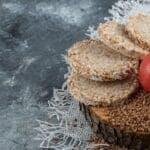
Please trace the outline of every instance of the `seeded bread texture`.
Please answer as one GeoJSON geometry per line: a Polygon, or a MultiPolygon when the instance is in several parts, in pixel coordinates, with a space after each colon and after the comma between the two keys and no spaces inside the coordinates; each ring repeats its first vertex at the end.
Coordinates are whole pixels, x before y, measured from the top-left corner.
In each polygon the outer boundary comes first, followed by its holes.
{"type": "Polygon", "coordinates": [[[127,32],[130,38],[137,44],[144,49],[148,51],[150,51],[150,15],[138,14],[136,15],[130,16],[127,23],[125,27],[125,29],[127,32]]]}
{"type": "Polygon", "coordinates": [[[128,103],[128,101],[126,101],[127,98],[137,90],[139,83],[138,85],[138,80],[134,77],[129,78],[124,80],[118,80],[110,82],[98,82],[90,80],[80,76],[73,72],[72,72],[68,79],[67,85],[68,83],[68,89],[72,96],[77,100],[86,104],[87,105],[100,105],[104,106],[111,105],[123,105],[124,103],[128,103]]]}
{"type": "Polygon", "coordinates": [[[117,53],[113,50],[111,50],[101,42],[99,41],[89,40],[86,40],[75,43],[68,51],[68,61],[71,66],[75,72],[88,79],[99,81],[108,81],[121,80],[126,78],[132,75],[133,74],[137,73],[139,63],[138,60],[132,59],[126,57],[121,54],[117,53]]]}
{"type": "Polygon", "coordinates": [[[113,49],[122,54],[131,58],[137,58],[141,59],[149,53],[147,50],[144,50],[136,44],[130,40],[127,36],[125,32],[125,26],[117,23],[118,22],[113,21],[109,21],[105,23],[99,25],[98,30],[98,34],[100,35],[100,39],[109,47],[113,49]]]}

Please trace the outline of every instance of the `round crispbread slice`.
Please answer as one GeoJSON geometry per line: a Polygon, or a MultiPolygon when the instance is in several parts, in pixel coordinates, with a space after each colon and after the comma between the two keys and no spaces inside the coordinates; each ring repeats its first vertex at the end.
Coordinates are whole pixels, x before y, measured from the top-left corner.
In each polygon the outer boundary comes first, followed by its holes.
{"type": "Polygon", "coordinates": [[[138,80],[134,77],[129,78],[122,80],[118,80],[110,82],[93,81],[85,78],[73,72],[72,72],[68,79],[67,85],[68,83],[68,89],[72,96],[77,100],[87,105],[100,105],[104,106],[113,105],[122,105],[129,102],[125,101],[128,97],[136,91],[139,85],[138,80]]]}
{"type": "Polygon", "coordinates": [[[130,103],[127,104],[119,107],[103,107],[87,106],[81,103],[80,104],[80,109],[83,113],[84,114],[86,119],[95,133],[99,136],[104,138],[105,140],[111,144],[121,145],[119,146],[124,147],[130,149],[143,150],[150,149],[150,97],[150,93],[147,93],[142,90],[140,90],[133,96],[129,98],[130,103]]]}
{"type": "Polygon", "coordinates": [[[78,42],[71,47],[68,51],[68,61],[70,65],[74,71],[75,72],[88,79],[99,81],[108,81],[121,80],[126,78],[132,75],[133,74],[137,73],[139,63],[138,60],[132,59],[131,59],[120,54],[115,52],[99,41],[89,40],[85,40],[78,42]]]}
{"type": "Polygon", "coordinates": [[[127,32],[130,38],[137,44],[144,49],[148,51],[150,51],[150,15],[138,14],[136,15],[130,16],[127,23],[125,27],[125,29],[127,32]]]}
{"type": "Polygon", "coordinates": [[[109,21],[105,23],[99,25],[98,30],[97,30],[101,40],[102,41],[109,47],[115,50],[115,51],[120,53],[131,58],[136,58],[141,59],[148,54],[149,54],[149,51],[143,49],[129,39],[126,33],[125,32],[125,26],[117,23],[118,22],[113,21],[109,21]]]}

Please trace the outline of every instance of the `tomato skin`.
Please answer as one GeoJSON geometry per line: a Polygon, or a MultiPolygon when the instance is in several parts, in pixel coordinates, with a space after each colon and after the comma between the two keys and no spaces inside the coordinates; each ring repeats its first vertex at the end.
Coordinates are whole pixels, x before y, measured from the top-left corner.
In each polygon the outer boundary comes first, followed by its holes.
{"type": "Polygon", "coordinates": [[[141,84],[146,92],[150,92],[150,54],[145,57],[140,65],[139,75],[139,79],[141,84]]]}

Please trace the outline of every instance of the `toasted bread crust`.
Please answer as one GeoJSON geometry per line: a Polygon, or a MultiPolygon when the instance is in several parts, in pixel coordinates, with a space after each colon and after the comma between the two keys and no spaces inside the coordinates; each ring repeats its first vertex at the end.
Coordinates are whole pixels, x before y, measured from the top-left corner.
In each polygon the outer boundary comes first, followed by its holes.
{"type": "Polygon", "coordinates": [[[68,61],[74,71],[78,74],[79,74],[88,79],[99,81],[108,81],[121,80],[126,78],[132,75],[133,74],[137,73],[137,71],[139,63],[138,61],[134,59],[130,59],[118,53],[114,52],[114,50],[111,50],[100,41],[88,40],[84,40],[79,42],[78,42],[71,47],[68,51],[68,61]]]}
{"type": "Polygon", "coordinates": [[[109,47],[113,49],[122,54],[131,58],[137,58],[141,59],[148,54],[149,54],[149,51],[145,50],[144,50],[140,47],[134,43],[129,39],[125,33],[125,29],[124,25],[119,24],[114,21],[109,21],[105,23],[99,25],[98,30],[98,34],[99,34],[102,41],[109,47]]]}
{"type": "Polygon", "coordinates": [[[120,81],[119,80],[112,82],[98,82],[86,79],[72,72],[68,79],[67,85],[68,83],[68,89],[71,94],[75,97],[75,99],[86,104],[87,105],[100,105],[104,106],[115,105],[122,105],[129,102],[126,101],[127,98],[137,90],[138,86],[139,86],[138,81],[135,77],[131,77],[131,78],[120,81]]]}
{"type": "Polygon", "coordinates": [[[125,27],[125,29],[130,38],[137,44],[144,49],[148,51],[150,51],[150,15],[138,14],[136,14],[138,15],[130,16],[128,21],[125,27]]]}

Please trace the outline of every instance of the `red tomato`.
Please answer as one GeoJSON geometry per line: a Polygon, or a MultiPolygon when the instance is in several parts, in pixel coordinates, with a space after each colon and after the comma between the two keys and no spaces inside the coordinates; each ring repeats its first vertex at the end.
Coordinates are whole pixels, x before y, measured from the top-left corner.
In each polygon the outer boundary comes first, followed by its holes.
{"type": "Polygon", "coordinates": [[[141,85],[142,85],[145,91],[150,92],[150,54],[145,57],[140,65],[139,77],[141,85]]]}

